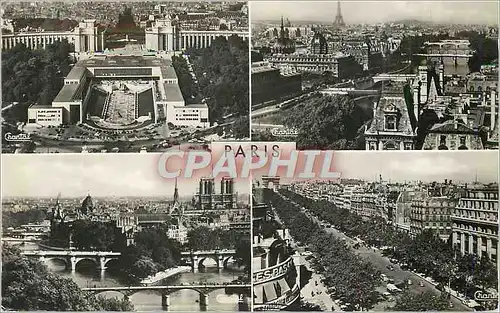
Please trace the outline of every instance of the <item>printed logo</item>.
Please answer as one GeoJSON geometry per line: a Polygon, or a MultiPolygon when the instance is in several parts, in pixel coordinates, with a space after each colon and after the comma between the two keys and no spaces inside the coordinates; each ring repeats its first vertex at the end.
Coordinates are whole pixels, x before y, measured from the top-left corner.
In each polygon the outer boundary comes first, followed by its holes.
{"type": "Polygon", "coordinates": [[[484,291],[479,290],[474,293],[474,299],[477,301],[488,301],[497,300],[498,298],[498,294],[495,294],[484,291]]]}
{"type": "Polygon", "coordinates": [[[298,135],[298,131],[294,129],[286,129],[274,128],[271,130],[271,134],[276,137],[297,137],[298,135]]]}
{"type": "Polygon", "coordinates": [[[30,135],[30,134],[23,133],[17,134],[15,135],[9,132],[5,134],[5,140],[10,142],[29,141],[31,140],[30,135]]]}

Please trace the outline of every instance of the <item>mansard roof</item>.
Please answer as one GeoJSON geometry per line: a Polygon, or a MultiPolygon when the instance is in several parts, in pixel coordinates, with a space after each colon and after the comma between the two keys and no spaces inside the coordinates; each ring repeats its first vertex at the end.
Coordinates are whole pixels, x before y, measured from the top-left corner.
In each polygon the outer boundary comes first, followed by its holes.
{"type": "Polygon", "coordinates": [[[408,134],[413,134],[413,130],[411,124],[410,118],[406,102],[403,96],[382,96],[377,105],[374,113],[374,117],[366,133],[376,134],[376,133],[385,131],[385,115],[395,113],[398,117],[397,130],[390,132],[408,134]]]}

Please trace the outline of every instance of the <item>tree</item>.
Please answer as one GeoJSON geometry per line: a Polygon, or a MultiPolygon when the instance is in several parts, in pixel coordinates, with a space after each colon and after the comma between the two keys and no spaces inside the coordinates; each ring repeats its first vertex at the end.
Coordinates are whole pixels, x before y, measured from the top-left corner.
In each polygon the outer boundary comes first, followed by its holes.
{"type": "Polygon", "coordinates": [[[43,104],[51,103],[58,91],[62,88],[64,81],[64,77],[69,73],[70,67],[69,53],[71,50],[71,45],[65,40],[47,46],[47,49],[41,50],[30,50],[23,44],[19,44],[9,51],[2,52],[2,88],[2,100],[6,102],[20,102],[10,114],[14,116],[17,121],[26,121],[28,107],[32,104],[38,103],[43,104]]]}
{"type": "Polygon", "coordinates": [[[249,238],[245,238],[241,240],[236,244],[235,254],[235,258],[238,265],[239,266],[243,266],[245,274],[249,276],[251,267],[251,246],[249,238]]]}
{"type": "Polygon", "coordinates": [[[115,225],[112,223],[107,223],[85,220],[81,219],[73,222],[71,231],[72,235],[73,244],[76,249],[90,251],[94,250],[101,251],[110,251],[118,239],[115,235],[115,225]]]}
{"type": "Polygon", "coordinates": [[[248,43],[238,36],[233,35],[228,39],[221,37],[217,37],[212,43],[210,47],[198,49],[192,48],[187,51],[189,58],[198,81],[198,87],[203,98],[206,99],[209,110],[209,117],[212,124],[221,120],[225,115],[234,114],[237,116],[248,116],[249,105],[248,98],[249,86],[248,75],[248,43]]]}
{"type": "Polygon", "coordinates": [[[4,245],[2,251],[2,306],[17,310],[26,310],[33,311],[37,310],[54,311],[85,311],[94,310],[94,308],[89,302],[86,296],[73,280],[60,277],[48,271],[45,265],[38,261],[28,259],[19,255],[19,250],[13,249],[4,245]]]}
{"type": "Polygon", "coordinates": [[[397,297],[395,306],[391,308],[387,308],[388,310],[399,311],[444,311],[448,309],[448,305],[449,303],[447,298],[443,293],[439,296],[434,295],[432,292],[426,292],[419,294],[413,294],[409,292],[404,292],[401,296],[397,297]]]}
{"type": "Polygon", "coordinates": [[[98,295],[100,296],[97,296],[94,303],[93,304],[94,308],[98,311],[128,311],[126,312],[134,311],[134,307],[132,303],[126,298],[120,299],[116,298],[106,298],[103,296],[98,295]]]}
{"type": "Polygon", "coordinates": [[[249,131],[250,127],[248,115],[244,115],[237,118],[234,123],[231,126],[233,133],[234,138],[241,139],[245,138],[249,138],[249,131]]]}
{"type": "Polygon", "coordinates": [[[293,107],[283,119],[284,124],[289,127],[297,129],[299,134],[296,140],[299,149],[347,149],[355,145],[355,139],[359,128],[368,118],[355,104],[352,99],[347,96],[336,96],[320,95],[306,100],[303,104],[293,107]]]}

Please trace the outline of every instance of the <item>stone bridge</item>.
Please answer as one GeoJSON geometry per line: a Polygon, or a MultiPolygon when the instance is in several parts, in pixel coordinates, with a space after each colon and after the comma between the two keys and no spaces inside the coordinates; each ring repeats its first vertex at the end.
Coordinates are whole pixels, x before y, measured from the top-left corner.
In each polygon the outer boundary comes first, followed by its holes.
{"type": "Polygon", "coordinates": [[[366,89],[344,88],[327,88],[320,91],[322,94],[331,95],[344,95],[359,96],[370,95],[374,95],[381,94],[379,90],[366,89]]]}
{"type": "Polygon", "coordinates": [[[181,259],[187,263],[190,264],[194,271],[196,271],[202,266],[204,261],[209,258],[215,261],[219,269],[226,268],[228,261],[236,255],[236,251],[233,249],[222,249],[220,250],[194,251],[184,252],[181,253],[181,259]]]}
{"type": "Polygon", "coordinates": [[[48,236],[48,232],[25,231],[7,231],[2,233],[2,239],[5,237],[9,238],[26,239],[32,239],[30,238],[38,239],[42,239],[48,236]]]}
{"type": "Polygon", "coordinates": [[[25,251],[20,254],[29,257],[38,258],[42,262],[46,262],[52,260],[60,260],[64,262],[67,268],[71,265],[71,271],[75,272],[77,264],[81,261],[85,260],[89,260],[94,262],[99,270],[103,272],[107,267],[107,263],[112,260],[117,260],[121,253],[117,252],[86,251],[25,251]]]}
{"type": "MultiPolygon", "coordinates": [[[[200,297],[199,302],[201,307],[205,307],[208,306],[209,293],[215,290],[224,289],[231,293],[236,293],[240,295],[250,295],[251,284],[194,284],[192,285],[182,285],[160,286],[139,286],[117,287],[105,287],[83,288],[81,289],[95,295],[104,292],[114,291],[123,294],[126,299],[127,299],[134,294],[141,291],[150,290],[160,293],[162,297],[162,306],[167,309],[170,304],[170,294],[180,290],[193,290],[199,293],[200,297]]],[[[241,300],[243,297],[240,297],[241,300]]]]}

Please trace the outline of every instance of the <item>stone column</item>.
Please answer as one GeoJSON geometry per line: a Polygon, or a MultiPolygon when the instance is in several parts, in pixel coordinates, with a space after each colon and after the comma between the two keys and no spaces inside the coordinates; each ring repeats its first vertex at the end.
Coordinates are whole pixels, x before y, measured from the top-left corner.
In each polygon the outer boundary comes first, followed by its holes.
{"type": "Polygon", "coordinates": [[[469,234],[469,239],[468,252],[470,253],[474,253],[473,248],[473,242],[474,236],[471,234],[469,234]]]}
{"type": "Polygon", "coordinates": [[[209,296],[205,294],[201,293],[200,294],[199,300],[200,306],[200,307],[204,307],[208,306],[209,300],[209,296]]]}
{"type": "Polygon", "coordinates": [[[457,232],[453,231],[452,236],[452,244],[453,246],[457,243],[458,237],[457,239],[458,235],[457,232]]]}
{"type": "Polygon", "coordinates": [[[491,238],[486,238],[486,252],[489,258],[491,259],[492,253],[492,242],[491,238]]]}
{"type": "Polygon", "coordinates": [[[477,254],[479,257],[479,259],[482,255],[482,238],[481,236],[477,236],[477,254]]]}
{"type": "Polygon", "coordinates": [[[165,310],[166,309],[170,306],[170,295],[168,294],[163,294],[162,297],[162,306],[165,310]]]}
{"type": "Polygon", "coordinates": [[[99,256],[99,267],[100,271],[104,272],[106,268],[105,264],[106,262],[106,261],[105,257],[101,256],[100,258],[99,256]]]}
{"type": "Polygon", "coordinates": [[[198,256],[193,256],[192,260],[193,272],[198,272],[199,267],[198,260],[198,256]]]}
{"type": "Polygon", "coordinates": [[[378,143],[378,150],[383,150],[383,143],[384,142],[380,141],[378,143]]]}
{"type": "Polygon", "coordinates": [[[462,255],[465,254],[466,250],[465,252],[465,233],[462,232],[460,235],[461,236],[460,243],[460,250],[462,255]]]}
{"type": "Polygon", "coordinates": [[[76,270],[76,267],[77,261],[76,257],[72,256],[70,259],[71,267],[71,271],[73,274],[76,270]]]}
{"type": "Polygon", "coordinates": [[[217,265],[219,269],[223,269],[224,267],[224,257],[222,256],[218,256],[217,259],[217,265]]]}

